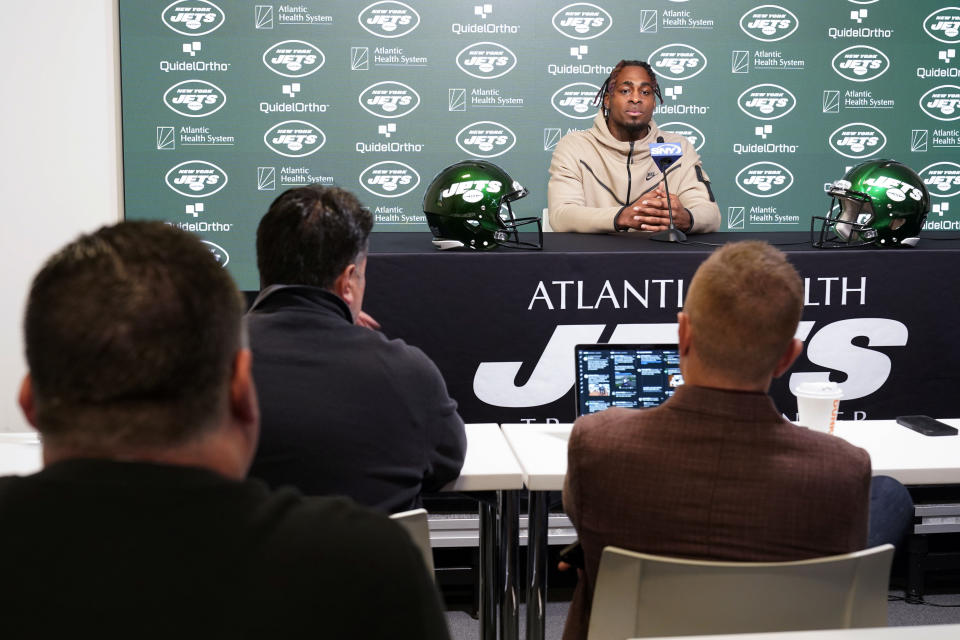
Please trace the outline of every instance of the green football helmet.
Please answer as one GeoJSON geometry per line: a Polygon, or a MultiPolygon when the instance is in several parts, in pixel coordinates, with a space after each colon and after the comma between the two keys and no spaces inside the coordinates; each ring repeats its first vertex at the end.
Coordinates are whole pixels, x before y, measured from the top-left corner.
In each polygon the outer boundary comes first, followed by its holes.
{"type": "Polygon", "coordinates": [[[885,247],[914,246],[919,242],[919,235],[930,209],[930,196],[921,177],[906,165],[890,159],[877,159],[862,163],[849,170],[843,178],[832,183],[827,192],[832,201],[826,217],[813,217],[811,221],[811,243],[817,248],[874,245],[885,247]],[[819,234],[816,229],[817,220],[821,222],[819,234]]]}
{"type": "Polygon", "coordinates": [[[434,236],[433,244],[440,249],[467,248],[477,250],[489,250],[501,246],[526,249],[542,249],[543,238],[541,221],[538,217],[516,218],[510,203],[527,195],[527,190],[500,168],[492,163],[479,160],[467,160],[448,166],[433,179],[425,193],[423,207],[429,226],[434,236]],[[536,224],[538,236],[537,242],[520,240],[519,227],[536,224]]]}

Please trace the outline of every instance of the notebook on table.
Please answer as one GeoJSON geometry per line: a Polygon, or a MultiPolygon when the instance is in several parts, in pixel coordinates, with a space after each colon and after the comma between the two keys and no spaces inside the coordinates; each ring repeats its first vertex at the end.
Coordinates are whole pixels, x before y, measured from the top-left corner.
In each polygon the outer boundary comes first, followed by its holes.
{"type": "Polygon", "coordinates": [[[582,344],[575,347],[576,384],[575,389],[577,417],[613,407],[638,408],[657,406],[673,394],[676,388],[684,383],[680,370],[678,346],[674,344],[582,344]]]}

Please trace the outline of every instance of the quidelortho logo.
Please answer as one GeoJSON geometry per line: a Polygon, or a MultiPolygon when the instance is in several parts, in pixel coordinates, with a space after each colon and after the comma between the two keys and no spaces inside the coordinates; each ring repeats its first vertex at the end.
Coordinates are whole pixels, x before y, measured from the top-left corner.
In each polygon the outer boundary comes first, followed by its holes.
{"type": "Polygon", "coordinates": [[[167,107],[179,114],[188,117],[204,117],[216,112],[223,107],[226,101],[226,94],[214,84],[202,80],[193,79],[180,82],[170,87],[163,95],[163,100],[167,107]]]}
{"type": "Polygon", "coordinates": [[[942,85],[929,90],[921,96],[919,103],[922,110],[932,118],[943,121],[951,121],[960,119],[960,87],[953,85],[942,85]]]}
{"type": "Polygon", "coordinates": [[[262,59],[266,67],[281,76],[292,78],[298,78],[307,76],[315,72],[322,67],[325,61],[325,57],[322,51],[310,43],[299,40],[286,40],[273,45],[264,52],[262,59]]]}
{"type": "Polygon", "coordinates": [[[563,35],[576,40],[586,40],[598,37],[606,32],[612,26],[613,20],[610,14],[599,6],[588,3],[574,3],[566,6],[557,11],[552,18],[552,23],[555,29],[563,35]]]}
{"type": "Polygon", "coordinates": [[[516,136],[513,131],[504,125],[491,121],[480,121],[468,125],[459,131],[456,136],[456,143],[463,151],[475,157],[484,158],[491,158],[499,156],[512,149],[516,142],[516,136]]]}
{"type": "Polygon", "coordinates": [[[214,194],[221,190],[227,183],[228,177],[226,173],[216,165],[209,162],[198,160],[190,160],[178,164],[170,169],[165,176],[165,182],[170,189],[183,196],[194,198],[203,198],[214,194]]]}
{"type": "Polygon", "coordinates": [[[689,45],[677,43],[661,46],[649,55],[647,59],[657,75],[672,80],[684,80],[692,78],[702,72],[707,67],[707,58],[697,49],[689,45]]]}
{"type": "Polygon", "coordinates": [[[698,153],[705,144],[705,136],[699,129],[685,122],[669,122],[659,126],[659,130],[680,135],[686,138],[698,153]]]}
{"type": "Polygon", "coordinates": [[[218,263],[222,267],[226,267],[230,259],[229,255],[225,249],[215,243],[205,240],[201,240],[202,243],[206,245],[218,263]]]}
{"type": "Polygon", "coordinates": [[[325,135],[321,129],[308,122],[297,120],[289,120],[275,125],[266,131],[264,138],[265,145],[277,154],[287,157],[302,157],[310,155],[322,148],[326,140],[325,135]]]}
{"type": "Polygon", "coordinates": [[[386,38],[393,38],[400,37],[409,33],[416,29],[420,23],[420,16],[414,9],[405,3],[394,0],[385,0],[371,4],[363,9],[358,16],[359,24],[367,31],[376,36],[386,38]]]}
{"type": "Polygon", "coordinates": [[[786,9],[777,5],[762,5],[750,10],[743,15],[740,20],[740,28],[750,37],[760,41],[771,42],[782,40],[794,33],[798,26],[798,19],[793,13],[786,9]]]}
{"type": "Polygon", "coordinates": [[[866,158],[874,155],[884,148],[887,141],[885,134],[879,128],[867,123],[856,122],[843,125],[829,135],[829,144],[836,152],[845,157],[856,159],[866,158]]]}
{"type": "Polygon", "coordinates": [[[796,98],[790,91],[783,87],[775,84],[761,84],[749,88],[740,94],[737,101],[739,108],[750,117],[761,120],[776,120],[788,114],[796,105],[796,98]]]}
{"type": "Polygon", "coordinates": [[[856,45],[844,49],[836,54],[832,61],[832,67],[837,74],[846,79],[856,82],[864,82],[873,80],[883,75],[890,67],[890,60],[881,50],[865,45],[856,45]]]}
{"type": "Polygon", "coordinates": [[[517,65],[517,57],[507,48],[497,43],[491,42],[479,42],[466,47],[457,54],[456,61],[459,68],[470,76],[480,79],[491,79],[503,76],[510,72],[517,65]]]}
{"type": "Polygon", "coordinates": [[[735,180],[738,187],[747,194],[758,197],[771,197],[781,194],[789,189],[794,181],[792,173],[785,167],[777,163],[766,161],[761,161],[746,166],[736,175],[735,180]]]}
{"type": "Polygon", "coordinates": [[[579,119],[590,119],[596,115],[596,108],[593,103],[599,90],[597,86],[589,83],[580,82],[569,84],[557,90],[551,97],[551,103],[555,110],[568,118],[579,119]]]}
{"type": "Polygon", "coordinates": [[[923,27],[927,34],[933,39],[943,43],[952,44],[960,42],[960,8],[956,7],[944,7],[933,12],[923,21],[923,27]]]}
{"type": "Polygon", "coordinates": [[[414,111],[421,104],[420,96],[414,89],[402,83],[391,81],[382,81],[374,84],[366,88],[360,95],[358,99],[361,107],[372,115],[383,118],[400,118],[414,111]]]}
{"type": "Polygon", "coordinates": [[[931,164],[918,172],[924,183],[927,187],[930,195],[943,198],[952,197],[960,194],[960,164],[945,161],[931,164]]]}
{"type": "Polygon", "coordinates": [[[402,196],[416,189],[420,182],[420,176],[412,167],[401,162],[393,161],[382,161],[369,166],[359,175],[359,182],[365,190],[376,196],[391,198],[402,196]]]}
{"type": "Polygon", "coordinates": [[[208,34],[214,31],[224,23],[226,17],[224,12],[215,4],[207,0],[179,0],[167,6],[162,12],[161,17],[164,24],[176,33],[189,36],[199,36],[208,34]]]}

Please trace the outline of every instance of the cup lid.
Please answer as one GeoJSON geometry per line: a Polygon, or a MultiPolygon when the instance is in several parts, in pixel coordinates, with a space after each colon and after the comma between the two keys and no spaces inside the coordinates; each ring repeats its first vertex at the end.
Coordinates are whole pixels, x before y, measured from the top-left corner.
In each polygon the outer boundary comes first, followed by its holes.
{"type": "Polygon", "coordinates": [[[803,382],[798,385],[795,390],[795,394],[809,397],[832,398],[841,398],[844,392],[837,382],[823,381],[813,381],[811,382],[803,382]]]}

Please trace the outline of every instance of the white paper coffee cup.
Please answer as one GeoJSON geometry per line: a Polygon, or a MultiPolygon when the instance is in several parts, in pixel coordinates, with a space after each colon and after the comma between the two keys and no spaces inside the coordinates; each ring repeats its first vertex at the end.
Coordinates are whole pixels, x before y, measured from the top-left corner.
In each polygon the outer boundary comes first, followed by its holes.
{"type": "Polygon", "coordinates": [[[843,391],[836,382],[805,382],[798,385],[795,390],[798,407],[798,422],[803,426],[828,433],[833,433],[838,413],[839,402],[843,395],[843,391]]]}

